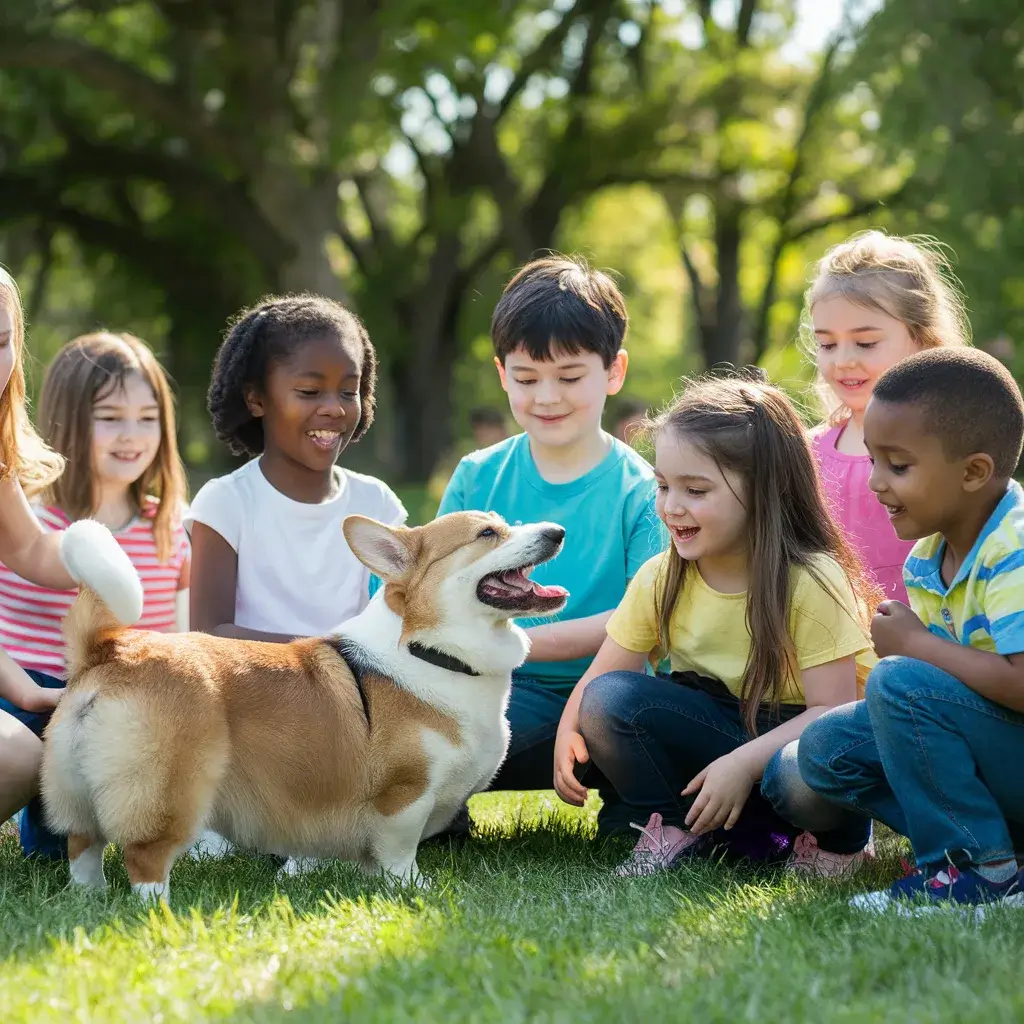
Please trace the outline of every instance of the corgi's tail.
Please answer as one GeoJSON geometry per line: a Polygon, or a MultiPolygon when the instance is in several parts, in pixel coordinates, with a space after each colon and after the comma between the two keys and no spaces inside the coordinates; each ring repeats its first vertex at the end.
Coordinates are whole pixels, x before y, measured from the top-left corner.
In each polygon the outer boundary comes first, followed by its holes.
{"type": "Polygon", "coordinates": [[[125,552],[108,529],[97,521],[87,519],[74,522],[61,536],[60,550],[61,560],[74,580],[82,587],[92,591],[109,610],[118,624],[126,626],[134,625],[141,617],[143,609],[143,589],[138,573],[125,552]]]}
{"type": "Polygon", "coordinates": [[[62,560],[69,573],[80,585],[79,595],[65,619],[63,629],[66,645],[67,672],[69,681],[104,660],[102,644],[97,643],[102,632],[138,623],[143,611],[143,593],[140,577],[127,555],[107,528],[94,520],[81,520],[73,524],[62,534],[60,551],[62,560]]]}

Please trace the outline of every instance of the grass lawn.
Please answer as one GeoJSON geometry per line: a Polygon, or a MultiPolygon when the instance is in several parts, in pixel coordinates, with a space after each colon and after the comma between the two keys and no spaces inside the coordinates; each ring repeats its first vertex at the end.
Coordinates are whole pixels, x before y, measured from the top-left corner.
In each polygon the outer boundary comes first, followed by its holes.
{"type": "MultiPolygon", "coordinates": [[[[1024,947],[1024,911],[1002,910],[976,925],[946,914],[923,920],[862,917],[844,905],[850,886],[792,881],[779,871],[759,872],[703,862],[657,880],[615,880],[609,872],[627,846],[591,840],[595,810],[580,812],[557,805],[553,794],[494,794],[476,798],[473,807],[482,835],[457,852],[429,848],[420,859],[435,885],[427,894],[392,895],[341,865],[277,885],[274,864],[258,858],[179,864],[172,874],[172,907],[149,911],[132,901],[119,851],[107,851],[108,894],[69,892],[66,867],[25,863],[9,825],[0,833],[0,1022],[268,1021],[656,1021],[1008,1021],[1024,1019],[1024,987],[1017,972],[1024,947]]],[[[890,836],[877,867],[858,880],[861,887],[898,873],[898,849],[890,836]]]]}

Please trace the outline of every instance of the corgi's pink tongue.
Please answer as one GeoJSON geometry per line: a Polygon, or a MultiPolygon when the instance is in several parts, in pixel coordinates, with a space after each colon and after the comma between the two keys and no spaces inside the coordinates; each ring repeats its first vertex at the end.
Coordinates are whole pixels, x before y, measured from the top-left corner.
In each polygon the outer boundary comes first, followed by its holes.
{"type": "Polygon", "coordinates": [[[534,596],[542,598],[552,598],[568,596],[568,592],[562,587],[555,585],[544,586],[529,578],[523,570],[509,570],[499,575],[502,582],[514,590],[525,592],[532,592],[534,596]]]}

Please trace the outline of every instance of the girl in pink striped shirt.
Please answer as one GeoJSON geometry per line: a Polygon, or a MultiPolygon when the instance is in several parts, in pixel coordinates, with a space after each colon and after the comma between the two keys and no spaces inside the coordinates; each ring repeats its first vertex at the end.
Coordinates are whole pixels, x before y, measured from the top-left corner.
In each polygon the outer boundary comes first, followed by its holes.
{"type": "MultiPolygon", "coordinates": [[[[45,490],[32,510],[48,531],[60,532],[77,519],[90,517],[108,526],[138,572],[143,585],[144,605],[139,628],[168,632],[188,630],[189,543],[182,522],[186,494],[185,479],[176,444],[174,405],[167,378],[149,347],[132,335],[101,332],[80,337],[63,347],[48,367],[40,397],[39,425],[45,440],[67,460],[64,473],[45,490]]],[[[35,585],[0,565],[0,646],[40,687],[62,687],[65,673],[61,624],[76,595],[35,585]]],[[[61,855],[63,843],[44,828],[38,799],[27,807],[20,820],[22,846],[26,853],[61,855]]],[[[39,736],[49,717],[49,712],[26,713],[0,703],[39,736]]]]}

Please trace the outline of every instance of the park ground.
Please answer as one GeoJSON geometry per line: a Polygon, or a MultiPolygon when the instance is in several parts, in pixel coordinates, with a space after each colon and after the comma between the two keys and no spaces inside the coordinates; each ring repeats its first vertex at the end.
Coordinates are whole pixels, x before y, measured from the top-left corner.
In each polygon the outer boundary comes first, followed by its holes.
{"type": "Polygon", "coordinates": [[[430,892],[394,895],[341,864],[278,885],[269,859],[241,857],[174,868],[170,906],[148,911],[132,900],[119,851],[107,850],[108,893],[84,895],[67,889],[67,866],[25,862],[10,824],[0,830],[0,1016],[5,1024],[29,1021],[94,1022],[459,1021],[789,1021],[998,1022],[1024,1019],[1019,967],[1024,946],[1024,911],[993,912],[979,923],[948,913],[921,920],[860,915],[846,906],[849,893],[897,877],[904,848],[890,835],[881,837],[879,861],[850,884],[799,881],[780,871],[702,862],[656,879],[618,880],[610,872],[629,844],[594,840],[595,806],[577,812],[542,794],[489,794],[473,799],[479,834],[460,850],[424,850],[420,863],[434,883],[430,892]]]}

